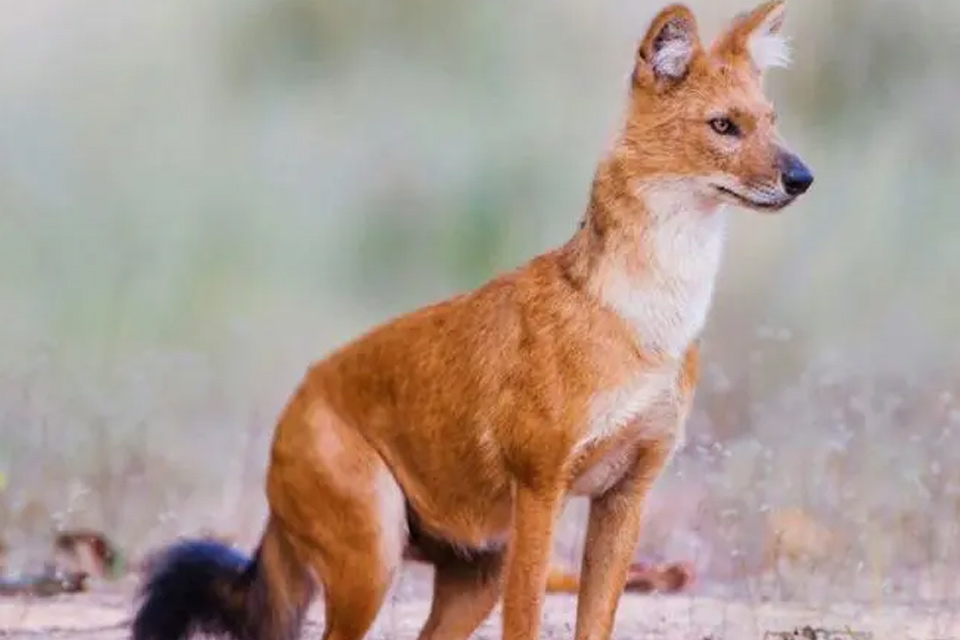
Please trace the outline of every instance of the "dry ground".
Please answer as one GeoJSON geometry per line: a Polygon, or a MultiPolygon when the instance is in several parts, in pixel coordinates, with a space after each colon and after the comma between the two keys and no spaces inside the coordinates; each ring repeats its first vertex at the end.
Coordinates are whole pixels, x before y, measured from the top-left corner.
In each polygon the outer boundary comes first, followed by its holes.
{"type": "MultiPolygon", "coordinates": [[[[845,629],[870,633],[875,640],[940,640],[960,638],[960,620],[948,612],[902,607],[837,605],[818,610],[784,604],[736,602],[704,597],[627,595],[622,602],[614,637],[619,640],[669,639],[696,640],[762,640],[768,631],[785,631],[808,625],[819,628],[845,629]]],[[[129,637],[125,621],[130,616],[133,584],[129,582],[79,596],[28,601],[0,600],[0,637],[13,639],[56,638],[83,640],[116,640],[129,637]]],[[[428,606],[429,569],[410,567],[405,572],[370,636],[371,640],[414,639],[426,615],[428,606]]],[[[575,600],[567,596],[549,596],[545,613],[544,638],[571,638],[575,609],[575,600]]],[[[496,613],[475,635],[476,640],[492,640],[499,637],[499,617],[496,613]]],[[[314,607],[304,638],[320,638],[322,614],[319,607],[314,607]]],[[[852,637],[836,635],[832,638],[852,637]]]]}

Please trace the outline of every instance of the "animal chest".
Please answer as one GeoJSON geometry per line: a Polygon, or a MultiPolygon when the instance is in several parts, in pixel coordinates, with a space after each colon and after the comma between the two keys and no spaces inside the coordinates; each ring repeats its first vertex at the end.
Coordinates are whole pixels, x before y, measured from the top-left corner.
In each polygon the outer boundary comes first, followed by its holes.
{"type": "Polygon", "coordinates": [[[605,271],[599,285],[600,298],[632,327],[640,346],[645,350],[659,352],[678,359],[702,330],[712,301],[716,276],[720,265],[725,217],[719,212],[707,217],[682,210],[670,216],[669,220],[650,232],[643,249],[649,258],[646,267],[638,270],[615,260],[605,271]]]}
{"type": "Polygon", "coordinates": [[[678,420],[681,404],[678,386],[679,373],[675,367],[666,367],[662,370],[639,374],[614,388],[598,394],[592,401],[586,431],[577,446],[578,456],[571,490],[573,494],[593,496],[601,494],[621,479],[635,461],[640,447],[650,443],[668,441],[675,443],[682,439],[682,423],[678,420]]]}

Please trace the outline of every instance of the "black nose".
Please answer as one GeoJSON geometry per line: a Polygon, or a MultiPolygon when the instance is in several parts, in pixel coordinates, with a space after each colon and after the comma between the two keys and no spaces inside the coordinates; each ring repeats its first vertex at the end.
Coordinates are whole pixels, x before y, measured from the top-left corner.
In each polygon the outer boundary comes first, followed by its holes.
{"type": "Polygon", "coordinates": [[[809,168],[797,157],[791,154],[784,154],[781,158],[781,177],[784,189],[789,196],[796,196],[802,194],[808,190],[814,180],[813,176],[809,168]]]}

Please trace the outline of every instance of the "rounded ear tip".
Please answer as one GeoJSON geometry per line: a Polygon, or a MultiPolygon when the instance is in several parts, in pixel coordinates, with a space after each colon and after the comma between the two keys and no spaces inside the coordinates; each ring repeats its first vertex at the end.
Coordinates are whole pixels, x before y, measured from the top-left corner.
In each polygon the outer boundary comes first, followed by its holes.
{"type": "Polygon", "coordinates": [[[691,8],[685,4],[681,3],[675,3],[667,6],[660,11],[651,22],[647,37],[660,32],[669,25],[675,30],[687,33],[696,33],[698,29],[697,21],[691,8]]]}
{"type": "Polygon", "coordinates": [[[679,20],[696,24],[696,20],[692,9],[687,5],[683,3],[675,3],[667,6],[661,10],[658,17],[658,21],[679,20]]]}

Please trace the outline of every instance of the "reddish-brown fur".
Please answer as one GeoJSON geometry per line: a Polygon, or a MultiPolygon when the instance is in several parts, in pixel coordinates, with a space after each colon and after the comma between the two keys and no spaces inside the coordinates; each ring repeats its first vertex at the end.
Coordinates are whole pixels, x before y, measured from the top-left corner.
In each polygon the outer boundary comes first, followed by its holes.
{"type": "MultiPolygon", "coordinates": [[[[434,603],[421,638],[458,640],[468,637],[503,595],[503,637],[508,640],[537,639],[556,521],[566,497],[573,493],[591,498],[577,613],[577,639],[608,639],[639,534],[643,500],[680,441],[699,372],[697,343],[712,291],[724,202],[768,210],[786,207],[810,182],[787,193],[785,167],[807,169],[779,146],[771,106],[761,93],[759,66],[743,40],[783,9],[780,2],[768,2],[740,21],[709,50],[701,46],[693,14],[681,4],[665,8],[654,20],[638,50],[623,133],[599,166],[583,224],[568,243],[473,291],[396,318],[348,344],[312,366],[283,411],[275,432],[266,485],[271,515],[264,541],[251,567],[203,595],[224,606],[221,624],[236,635],[259,638],[293,638],[314,575],[322,587],[326,610],[325,640],[360,640],[372,625],[403,556],[409,535],[463,551],[437,555],[434,603]],[[261,620],[232,622],[254,610],[276,622],[271,627],[261,620]]],[[[210,556],[187,551],[174,556],[147,589],[147,603],[134,637],[145,640],[164,619],[162,601],[183,596],[176,589],[210,556]]]]}
{"type": "MultiPolygon", "coordinates": [[[[630,566],[627,579],[623,588],[624,592],[649,593],[655,592],[666,593],[672,593],[684,590],[693,582],[695,573],[692,567],[685,563],[672,563],[661,566],[650,566],[643,564],[635,564],[630,566]]],[[[558,568],[554,568],[549,571],[546,589],[547,593],[564,593],[575,594],[579,592],[580,586],[580,579],[577,573],[563,570],[558,568]]]]}

